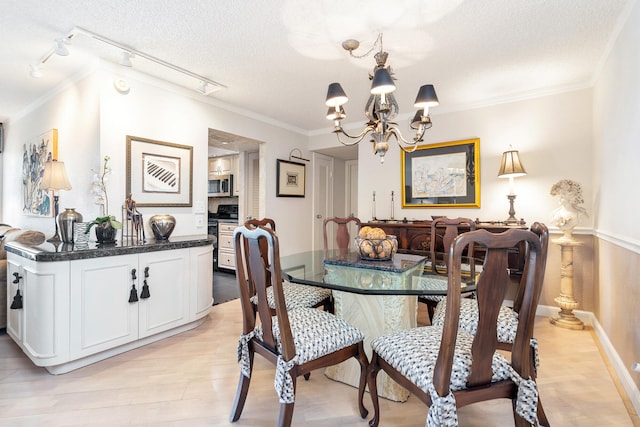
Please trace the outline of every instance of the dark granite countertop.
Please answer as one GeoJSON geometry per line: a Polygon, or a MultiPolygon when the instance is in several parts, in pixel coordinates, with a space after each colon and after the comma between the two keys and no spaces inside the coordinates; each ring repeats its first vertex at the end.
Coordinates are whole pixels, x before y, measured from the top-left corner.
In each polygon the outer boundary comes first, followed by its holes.
{"type": "Polygon", "coordinates": [[[76,245],[69,243],[61,243],[57,245],[47,242],[37,246],[29,246],[9,241],[4,247],[9,252],[30,260],[41,262],[54,262],[87,259],[121,255],[143,253],[194,247],[212,245],[216,243],[216,237],[212,235],[204,235],[180,236],[172,237],[168,240],[160,241],[151,238],[142,243],[133,242],[126,239],[109,245],[98,245],[95,241],[76,245]]]}

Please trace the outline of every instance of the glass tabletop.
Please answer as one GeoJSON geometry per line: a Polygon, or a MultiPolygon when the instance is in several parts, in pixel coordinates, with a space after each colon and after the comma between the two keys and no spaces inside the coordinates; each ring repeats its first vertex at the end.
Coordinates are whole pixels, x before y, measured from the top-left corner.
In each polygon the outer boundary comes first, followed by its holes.
{"type": "MultiPolygon", "coordinates": [[[[361,294],[380,295],[446,295],[448,283],[446,263],[444,254],[435,254],[436,262],[434,267],[429,252],[420,255],[396,253],[392,259],[387,261],[364,260],[355,252],[340,254],[336,251],[330,251],[325,255],[323,250],[292,254],[280,258],[283,277],[291,282],[361,294]]],[[[481,269],[481,260],[464,258],[463,262],[461,286],[461,292],[475,291],[475,278],[481,269]]]]}

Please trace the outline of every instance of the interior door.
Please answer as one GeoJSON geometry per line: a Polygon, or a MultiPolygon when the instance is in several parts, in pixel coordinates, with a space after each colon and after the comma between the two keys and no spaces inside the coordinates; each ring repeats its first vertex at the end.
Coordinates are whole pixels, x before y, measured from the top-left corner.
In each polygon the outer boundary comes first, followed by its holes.
{"type": "Polygon", "coordinates": [[[313,153],[312,157],[313,165],[313,205],[312,209],[313,213],[313,250],[323,250],[323,222],[325,218],[333,216],[333,169],[334,165],[333,158],[317,153],[313,153]]]}

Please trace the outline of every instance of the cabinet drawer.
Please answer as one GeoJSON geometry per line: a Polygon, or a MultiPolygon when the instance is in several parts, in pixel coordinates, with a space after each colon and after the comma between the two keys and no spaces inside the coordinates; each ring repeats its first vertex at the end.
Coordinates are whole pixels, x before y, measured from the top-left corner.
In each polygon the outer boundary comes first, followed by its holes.
{"type": "Polygon", "coordinates": [[[219,234],[218,248],[221,249],[229,249],[233,250],[234,246],[233,237],[232,235],[225,234],[221,234],[220,236],[219,234]]]}
{"type": "Polygon", "coordinates": [[[228,233],[232,234],[235,229],[238,225],[234,223],[219,223],[218,225],[219,229],[219,233],[228,233]]]}
{"type": "Polygon", "coordinates": [[[235,255],[233,251],[221,250],[218,256],[218,264],[219,268],[231,269],[235,270],[235,255]]]}

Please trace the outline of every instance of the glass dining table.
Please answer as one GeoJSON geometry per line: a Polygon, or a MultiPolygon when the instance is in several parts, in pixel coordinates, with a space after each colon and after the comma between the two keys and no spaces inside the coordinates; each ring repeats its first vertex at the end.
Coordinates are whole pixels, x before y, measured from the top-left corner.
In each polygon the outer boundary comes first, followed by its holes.
{"type": "MultiPolygon", "coordinates": [[[[371,341],[378,336],[399,330],[416,327],[418,310],[417,295],[447,295],[448,284],[446,254],[438,253],[410,254],[397,252],[391,260],[382,261],[361,259],[359,253],[353,252],[324,251],[320,250],[293,254],[281,257],[280,261],[283,278],[293,283],[332,289],[333,293],[335,314],[359,328],[365,335],[365,351],[371,356],[371,341]]],[[[356,360],[350,360],[326,369],[326,377],[357,387],[360,373],[356,360]]],[[[395,401],[406,401],[410,393],[381,372],[378,376],[378,391],[380,396],[395,401]]],[[[471,292],[475,290],[475,279],[481,267],[481,259],[464,259],[462,271],[461,292],[471,292]]]]}

